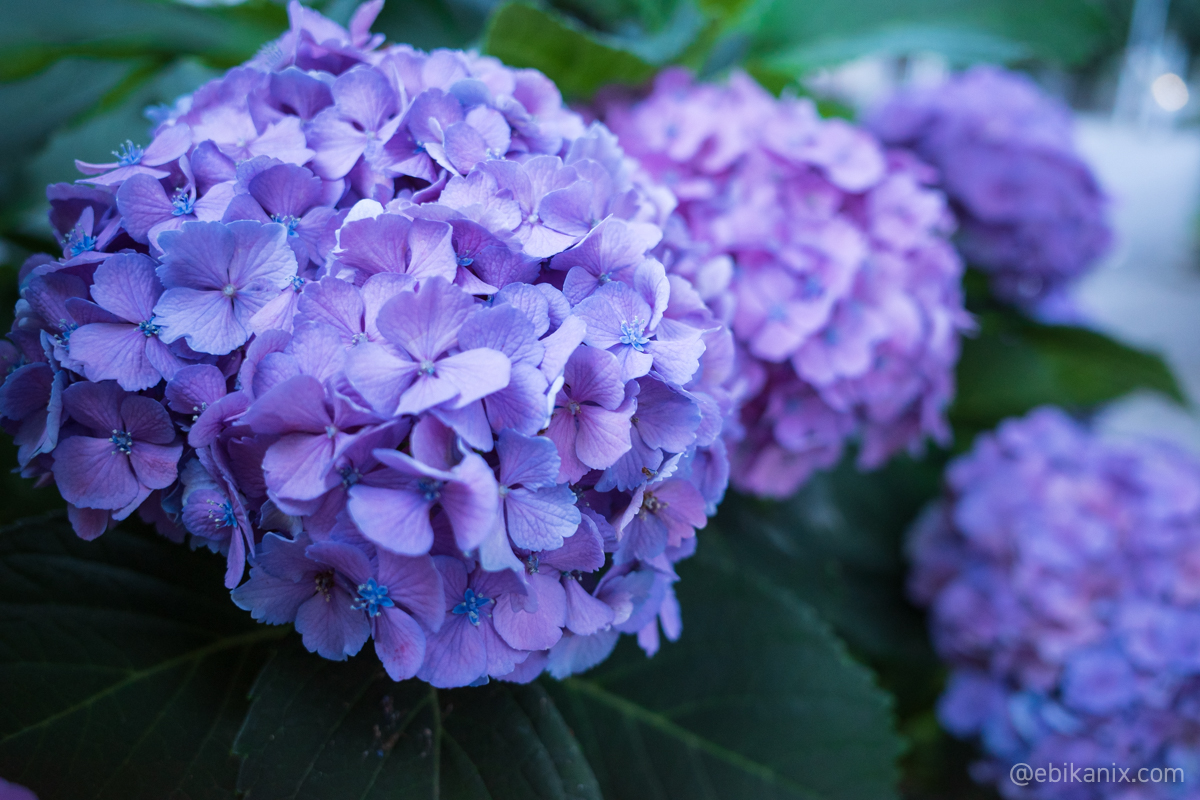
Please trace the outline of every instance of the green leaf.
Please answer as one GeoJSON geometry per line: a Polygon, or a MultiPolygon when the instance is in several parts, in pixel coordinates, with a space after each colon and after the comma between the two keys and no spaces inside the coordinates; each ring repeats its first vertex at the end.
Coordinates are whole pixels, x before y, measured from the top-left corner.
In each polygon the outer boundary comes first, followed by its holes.
{"type": "Polygon", "coordinates": [[[588,673],[546,685],[581,742],[607,800],[667,800],[771,798],[881,799],[893,797],[899,741],[892,729],[890,699],[873,684],[871,673],[851,659],[817,614],[788,589],[767,579],[757,562],[738,557],[732,543],[738,532],[730,531],[727,537],[711,527],[701,532],[699,555],[679,565],[681,580],[676,586],[684,622],[683,636],[648,660],[627,636],[607,662],[588,673]]]}
{"type": "Polygon", "coordinates": [[[253,0],[234,7],[199,8],[179,2],[157,2],[153,0],[39,0],[35,2],[5,4],[3,23],[0,27],[0,51],[6,54],[0,65],[0,80],[9,80],[36,72],[63,56],[87,56],[103,58],[125,58],[152,55],[165,60],[181,54],[201,55],[215,64],[229,67],[251,57],[263,43],[280,35],[288,24],[284,7],[264,0],[253,0]]]}
{"type": "Polygon", "coordinates": [[[45,199],[45,187],[50,183],[74,181],[81,177],[74,165],[74,159],[95,162],[112,161],[112,153],[126,138],[146,146],[154,126],[143,113],[148,106],[173,103],[178,96],[189,93],[220,73],[191,58],[185,58],[164,66],[155,62],[123,83],[120,94],[112,93],[106,100],[105,106],[76,123],[58,127],[40,152],[27,158],[21,166],[19,188],[4,199],[8,228],[19,230],[22,234],[52,242],[52,234],[47,217],[48,205],[45,199]]]}
{"type": "Polygon", "coordinates": [[[570,98],[588,99],[599,87],[608,84],[638,85],[648,81],[655,73],[655,67],[635,54],[604,44],[594,36],[556,15],[519,2],[504,5],[495,12],[490,20],[485,34],[483,51],[514,67],[538,69],[555,81],[561,91],[570,98]]]}
{"type": "Polygon", "coordinates": [[[956,60],[1017,59],[1030,56],[1068,65],[1082,64],[1102,51],[1121,46],[1125,20],[1117,13],[1089,0],[1043,0],[1034,4],[1021,0],[807,0],[801,3],[790,0],[772,0],[766,3],[750,33],[749,52],[754,59],[769,59],[776,56],[807,68],[830,59],[839,60],[865,54],[872,47],[882,47],[887,52],[935,49],[956,60]]]}
{"type": "Polygon", "coordinates": [[[556,707],[539,685],[521,686],[494,682],[485,687],[440,691],[418,681],[392,682],[370,650],[344,664],[320,659],[293,641],[272,659],[252,689],[253,702],[234,749],[245,758],[237,786],[250,797],[325,800],[391,798],[489,798],[493,800],[600,800],[595,779],[556,707]]]}
{"type": "Polygon", "coordinates": [[[96,798],[139,800],[232,798],[237,765],[231,754],[231,742],[246,708],[245,694],[265,655],[263,643],[285,634],[288,629],[259,626],[231,603],[222,581],[224,567],[215,555],[194,552],[156,537],[113,530],[91,543],[78,540],[60,514],[26,521],[0,530],[0,775],[35,790],[41,800],[96,798]]]}
{"type": "MultiPolygon", "coordinates": [[[[1171,371],[1157,355],[1125,345],[1095,331],[1075,327],[1039,324],[1010,312],[990,311],[980,314],[980,335],[965,340],[957,372],[957,395],[949,415],[956,428],[968,434],[990,428],[1006,417],[1021,415],[1038,406],[1052,403],[1073,410],[1087,409],[1141,388],[1158,391],[1182,404],[1187,402],[1171,371]]],[[[967,443],[964,437],[958,437],[960,446],[967,443]]]]}

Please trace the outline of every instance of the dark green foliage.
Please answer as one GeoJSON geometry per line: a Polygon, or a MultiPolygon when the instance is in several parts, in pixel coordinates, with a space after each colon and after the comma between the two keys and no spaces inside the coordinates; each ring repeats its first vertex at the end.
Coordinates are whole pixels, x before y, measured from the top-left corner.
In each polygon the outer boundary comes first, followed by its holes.
{"type": "Polygon", "coordinates": [[[247,706],[246,693],[265,656],[264,643],[286,633],[286,629],[259,626],[231,603],[223,585],[221,560],[153,537],[115,530],[90,543],[78,540],[63,517],[52,514],[0,530],[0,775],[33,788],[41,800],[98,798],[162,800],[166,798],[232,798],[238,762],[231,756],[231,744],[247,706]]]}
{"type": "Polygon", "coordinates": [[[330,662],[308,653],[294,641],[272,660],[252,689],[253,705],[234,747],[245,759],[237,786],[250,797],[336,799],[344,798],[466,798],[584,800],[599,798],[594,776],[557,710],[540,685],[523,686],[494,682],[486,687],[441,691],[415,680],[396,684],[384,672],[370,649],[347,663],[330,662]]]}
{"type": "Polygon", "coordinates": [[[703,532],[698,556],[680,564],[679,599],[684,619],[684,636],[647,660],[630,638],[622,641],[611,659],[591,672],[547,686],[580,741],[608,800],[719,798],[885,798],[892,796],[899,742],[890,729],[890,699],[875,687],[870,673],[852,661],[812,608],[793,593],[789,584],[776,583],[738,542],[739,531],[720,532],[710,528],[703,532]]]}
{"type": "Polygon", "coordinates": [[[633,53],[607,46],[563,18],[523,3],[510,3],[498,9],[491,19],[484,39],[484,51],[515,67],[529,67],[541,70],[557,83],[558,87],[566,96],[586,99],[602,86],[608,84],[640,84],[650,79],[655,71],[654,67],[633,53]]]}
{"type": "Polygon", "coordinates": [[[1040,324],[1011,312],[989,310],[979,315],[980,330],[977,336],[965,339],[957,374],[957,394],[950,415],[958,435],[957,445],[966,447],[974,433],[994,427],[1002,419],[1023,414],[1039,405],[1054,404],[1070,410],[1086,410],[1140,388],[1158,391],[1179,402],[1186,402],[1173,375],[1157,355],[1125,345],[1097,332],[1081,328],[1040,324]]]}

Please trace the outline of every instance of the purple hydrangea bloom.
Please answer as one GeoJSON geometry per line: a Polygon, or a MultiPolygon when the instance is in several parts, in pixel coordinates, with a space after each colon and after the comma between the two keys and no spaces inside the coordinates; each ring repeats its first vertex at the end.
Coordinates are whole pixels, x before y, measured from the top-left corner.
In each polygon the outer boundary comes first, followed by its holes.
{"type": "MultiPolygon", "coordinates": [[[[1020,790],[1008,779],[1010,765],[1072,762],[1087,767],[1118,765],[1136,775],[1139,768],[1189,768],[1196,763],[1200,662],[1200,460],[1162,442],[1101,437],[1056,409],[1046,408],[1006,422],[949,466],[947,497],[927,510],[912,532],[910,595],[930,610],[934,645],[952,671],[938,708],[939,720],[954,735],[980,738],[986,757],[972,772],[1007,797],[1112,798],[1129,796],[1120,782],[1034,784],[1020,790]]],[[[1144,782],[1138,797],[1178,797],[1179,784],[1144,782]]]]}
{"type": "Polygon", "coordinates": [[[135,510],[167,537],[223,554],[233,601],[265,624],[293,624],[308,649],[335,661],[357,654],[370,640],[388,675],[444,687],[572,674],[602,661],[626,632],[650,653],[681,632],[673,565],[693,552],[696,534],[723,494],[730,473],[720,429],[731,409],[732,340],[685,275],[668,273],[654,254],[673,197],[645,181],[603,125],[585,125],[544,76],[469,53],[387,46],[368,30],[381,2],[362,5],[346,29],[293,1],[285,36],[163,113],[145,149],[128,146],[113,164],[82,165],[84,185],[56,185],[47,191],[63,257],[33,256],[21,271],[22,296],[9,342],[1,346],[0,424],[18,440],[23,474],[59,485],[78,535],[93,539],[135,510]]]}
{"type": "MultiPolygon", "coordinates": [[[[785,496],[796,490],[814,470],[835,464],[849,438],[858,439],[860,467],[876,467],[898,450],[919,448],[927,436],[944,443],[950,435],[944,412],[952,396],[960,333],[970,326],[959,288],[962,266],[947,239],[953,224],[942,195],[928,186],[935,174],[905,151],[885,151],[870,134],[843,121],[820,119],[810,100],[773,98],[744,74],[735,73],[725,85],[696,84],[684,70],[672,69],[660,73],[650,94],[635,101],[617,96],[599,106],[606,120],[651,178],[675,192],[679,201],[656,251],[673,283],[665,315],[654,298],[651,280],[608,288],[609,275],[582,258],[584,245],[555,259],[573,263],[563,290],[579,285],[588,290],[589,343],[609,349],[623,359],[623,377],[638,376],[651,357],[663,376],[691,369],[695,342],[689,327],[724,322],[733,333],[710,332],[701,336],[709,364],[705,385],[738,407],[725,432],[737,487],[760,495],[785,496]]],[[[609,236],[595,250],[623,265],[624,237],[609,236]]]]}
{"type": "Polygon", "coordinates": [[[903,92],[875,111],[869,126],[887,144],[912,148],[921,158],[939,170],[941,183],[960,221],[960,247],[969,263],[991,273],[994,289],[1005,298],[1037,310],[1041,306],[1051,307],[1064,288],[1094,265],[1110,246],[1112,235],[1106,216],[1106,200],[1091,170],[1074,148],[1070,110],[1046,95],[1027,77],[990,66],[977,66],[938,86],[903,92]]]}

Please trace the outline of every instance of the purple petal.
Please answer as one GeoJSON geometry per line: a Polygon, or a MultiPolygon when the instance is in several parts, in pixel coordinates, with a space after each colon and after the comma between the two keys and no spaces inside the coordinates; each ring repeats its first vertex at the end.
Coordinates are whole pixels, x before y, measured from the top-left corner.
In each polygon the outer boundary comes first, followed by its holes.
{"type": "Polygon", "coordinates": [[[285,435],[268,449],[262,465],[267,484],[274,495],[291,500],[311,500],[319,497],[339,482],[338,476],[332,471],[337,441],[323,432],[318,434],[294,433],[285,435]]]}
{"type": "Polygon", "coordinates": [[[407,610],[430,631],[437,631],[443,623],[446,614],[442,574],[437,569],[432,558],[428,556],[408,557],[394,554],[381,549],[378,554],[378,582],[389,587],[389,595],[397,605],[407,610]]]}
{"type": "Polygon", "coordinates": [[[268,214],[280,217],[303,217],[307,211],[320,202],[323,182],[307,169],[290,164],[280,164],[263,171],[250,180],[248,186],[249,192],[268,214]]]}
{"type": "Polygon", "coordinates": [[[566,598],[566,627],[577,635],[586,636],[596,633],[609,627],[614,619],[613,609],[607,604],[589,594],[576,579],[568,577],[564,579],[566,598]]]}
{"type": "Polygon", "coordinates": [[[155,322],[160,328],[159,338],[168,343],[184,338],[190,347],[199,352],[222,356],[231,352],[249,339],[250,332],[238,319],[231,299],[218,290],[203,291],[189,288],[171,288],[164,293],[155,308],[155,322]]]}
{"type": "Polygon", "coordinates": [[[607,351],[589,347],[580,347],[575,350],[567,361],[564,371],[565,384],[570,388],[570,396],[574,401],[582,403],[588,401],[595,402],[607,409],[616,409],[625,399],[624,383],[621,379],[621,367],[616,357],[607,351]]]}
{"type": "Polygon", "coordinates": [[[544,428],[548,422],[547,396],[548,386],[546,379],[538,369],[522,364],[515,364],[511,371],[508,386],[486,397],[487,419],[494,430],[512,429],[523,434],[532,435],[544,428]]]}
{"type": "Polygon", "coordinates": [[[151,228],[172,217],[174,208],[160,182],[149,174],[137,174],[126,180],[116,192],[117,205],[122,218],[123,226],[132,238],[144,244],[148,242],[148,235],[151,228]]]}
{"type": "Polygon", "coordinates": [[[499,481],[501,485],[511,487],[520,485],[532,489],[554,486],[559,467],[559,460],[554,443],[545,437],[523,435],[511,430],[501,430],[498,439],[498,451],[500,463],[499,481]]]}
{"type": "Polygon", "coordinates": [[[91,289],[92,299],[102,307],[129,322],[137,323],[150,320],[153,315],[154,305],[164,290],[155,273],[155,263],[142,254],[122,253],[112,257],[97,267],[91,289]]]}
{"type": "Polygon", "coordinates": [[[367,134],[355,128],[353,124],[340,116],[336,108],[331,107],[320,112],[309,124],[307,131],[307,142],[316,154],[312,160],[312,169],[319,176],[327,180],[336,180],[348,174],[365,150],[368,142],[367,134]]]}
{"type": "Polygon", "coordinates": [[[508,596],[498,599],[493,614],[493,620],[496,631],[510,646],[522,650],[543,650],[554,646],[562,636],[562,629],[566,620],[566,595],[557,578],[546,574],[534,573],[528,577],[530,589],[537,597],[536,611],[532,612],[517,608],[508,596]]]}
{"type": "Polygon", "coordinates": [[[487,537],[498,509],[499,499],[498,485],[491,469],[481,456],[469,452],[453,471],[455,479],[442,487],[441,505],[451,523],[457,544],[464,553],[476,548],[487,537]]]}
{"type": "Polygon", "coordinates": [[[510,378],[510,362],[504,354],[488,348],[474,348],[436,361],[437,377],[455,387],[457,396],[452,404],[452,408],[460,408],[507,386],[510,378]]]}
{"type": "Polygon", "coordinates": [[[451,615],[438,632],[427,637],[425,659],[416,676],[437,688],[451,688],[468,685],[486,673],[488,665],[487,653],[483,632],[463,615],[451,615]]]}
{"type": "Polygon", "coordinates": [[[326,595],[319,593],[302,604],[296,613],[295,630],[301,634],[304,645],[310,651],[332,660],[344,660],[348,656],[356,655],[370,636],[370,625],[365,614],[352,608],[352,597],[335,585],[326,595]]]}
{"type": "Polygon", "coordinates": [[[500,305],[491,307],[479,307],[464,322],[458,333],[459,346],[465,350],[475,348],[488,348],[501,352],[513,363],[526,363],[535,367],[541,363],[544,352],[542,344],[535,337],[532,324],[519,309],[511,305],[500,305]]]}
{"type": "Polygon", "coordinates": [[[409,388],[418,367],[414,362],[398,358],[381,346],[368,342],[355,347],[346,355],[345,374],[351,385],[373,409],[385,416],[392,416],[398,408],[402,394],[409,388]]]}
{"type": "Polygon", "coordinates": [[[609,411],[599,406],[581,405],[578,416],[579,422],[576,450],[579,460],[595,469],[603,469],[610,466],[631,447],[630,432],[630,419],[635,407],[631,403],[616,411],[609,411]]]}
{"type": "Polygon", "coordinates": [[[250,611],[253,619],[272,625],[289,624],[294,621],[300,605],[312,598],[314,591],[313,581],[296,581],[274,577],[261,568],[253,568],[249,580],[231,592],[232,599],[239,608],[250,611]]]}
{"type": "Polygon", "coordinates": [[[377,324],[381,333],[391,341],[402,347],[417,361],[428,360],[433,361],[455,343],[458,330],[474,306],[472,298],[442,278],[423,279],[416,292],[404,292],[391,299],[380,311],[377,324]]]}
{"type": "Polygon", "coordinates": [[[332,567],[356,585],[366,583],[373,573],[369,558],[360,548],[341,542],[320,542],[308,546],[304,552],[307,557],[322,564],[332,567]]]}
{"type": "Polygon", "coordinates": [[[244,306],[251,295],[256,296],[255,310],[281,290],[289,285],[297,270],[295,255],[287,243],[286,229],[277,223],[265,224],[252,221],[237,221],[226,224],[235,240],[235,249],[228,266],[229,281],[236,287],[235,305],[244,306]]]}
{"type": "Polygon", "coordinates": [[[514,489],[504,498],[504,508],[509,536],[517,546],[531,551],[552,550],[562,546],[563,539],[572,535],[580,523],[580,513],[575,504],[575,496],[568,485],[563,484],[554,487],[536,490],[514,489]]]}
{"type": "Polygon", "coordinates": [[[696,439],[696,430],[700,422],[700,410],[697,403],[659,381],[648,378],[639,380],[640,388],[638,396],[637,426],[640,436],[649,448],[660,448],[673,453],[683,453],[696,439]]]}
{"type": "Polygon", "coordinates": [[[158,384],[162,378],[161,374],[150,362],[147,356],[147,337],[135,324],[86,324],[71,334],[70,349],[72,358],[82,364],[84,373],[90,381],[116,380],[122,388],[128,391],[137,391],[150,388],[158,384]]]}
{"type": "Polygon", "coordinates": [[[399,554],[416,556],[428,553],[433,541],[433,530],[428,513],[435,503],[414,489],[368,486],[360,483],[350,489],[347,507],[351,518],[363,535],[381,547],[399,554]]]}
{"type": "Polygon", "coordinates": [[[164,407],[158,402],[150,398],[134,395],[128,395],[121,400],[120,415],[123,421],[122,428],[130,434],[135,441],[162,444],[171,443],[175,438],[175,432],[169,415],[164,407]]]}
{"type": "Polygon", "coordinates": [[[229,268],[237,244],[232,231],[225,224],[213,222],[187,222],[180,230],[165,232],[159,237],[159,243],[164,252],[162,265],[158,269],[159,278],[168,289],[179,287],[219,291],[231,281],[229,268]]]}
{"type": "Polygon", "coordinates": [[[257,399],[242,421],[259,434],[283,434],[297,432],[324,434],[333,421],[325,405],[325,390],[321,383],[310,376],[300,375],[281,383],[257,399]]]}
{"type": "Polygon", "coordinates": [[[374,629],[375,651],[389,676],[395,681],[405,680],[415,676],[424,662],[426,650],[426,637],[420,626],[408,615],[396,608],[383,608],[381,615],[376,619],[374,629]]]}
{"type": "Polygon", "coordinates": [[[615,648],[620,634],[614,630],[607,630],[588,636],[566,635],[550,652],[546,668],[552,677],[560,680],[589,669],[605,660],[615,648]]]}
{"type": "Polygon", "coordinates": [[[129,464],[129,457],[118,451],[115,445],[107,439],[76,436],[61,440],[55,450],[53,470],[55,480],[64,499],[73,505],[90,508],[121,509],[138,496],[140,487],[129,464]]]}
{"type": "Polygon", "coordinates": [[[64,408],[70,417],[104,435],[123,428],[119,410],[121,401],[126,395],[116,383],[107,381],[102,383],[74,383],[63,392],[64,408]]]}

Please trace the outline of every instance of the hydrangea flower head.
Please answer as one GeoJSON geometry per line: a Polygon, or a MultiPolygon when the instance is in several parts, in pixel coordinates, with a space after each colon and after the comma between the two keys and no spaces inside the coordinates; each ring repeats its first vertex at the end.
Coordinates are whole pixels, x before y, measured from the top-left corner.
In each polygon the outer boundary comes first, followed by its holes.
{"type": "MultiPolygon", "coordinates": [[[[744,74],[734,74],[725,85],[696,84],[682,69],[661,72],[650,95],[633,103],[619,98],[604,106],[605,119],[648,173],[675,193],[679,201],[659,251],[672,279],[688,285],[687,300],[673,292],[666,327],[689,313],[704,312],[731,328],[737,349],[729,348],[737,368],[711,378],[739,407],[739,418],[725,430],[739,489],[779,497],[793,492],[815,469],[835,464],[850,438],[860,440],[860,464],[875,467],[899,449],[918,447],[927,435],[942,441],[949,435],[943,412],[951,396],[959,333],[969,325],[958,287],[962,266],[946,239],[952,223],[942,195],[928,186],[933,173],[907,153],[884,150],[870,134],[841,120],[822,120],[807,99],[774,99],[744,74]]],[[[682,359],[688,355],[688,340],[658,333],[659,344],[640,344],[633,321],[642,319],[631,294],[619,289],[624,317],[605,307],[612,350],[629,349],[633,362],[646,362],[652,349],[682,359]]]]}
{"type": "MultiPolygon", "coordinates": [[[[1129,798],[1127,783],[1036,783],[1019,790],[1008,778],[1013,763],[1128,768],[1131,776],[1141,769],[1183,768],[1185,777],[1200,756],[1200,461],[1162,442],[1102,438],[1053,408],[1005,422],[949,467],[947,498],[929,509],[912,532],[910,595],[930,610],[934,645],[952,671],[937,714],[950,733],[980,739],[987,758],[973,768],[976,776],[1011,797],[1129,798]]],[[[1180,782],[1157,785],[1142,782],[1137,797],[1179,798],[1180,782]]]]}
{"type": "Polygon", "coordinates": [[[673,571],[724,492],[729,470],[719,433],[728,398],[713,375],[722,373],[721,324],[687,309],[695,290],[684,276],[668,274],[652,252],[662,239],[663,193],[633,181],[637,169],[603,125],[585,125],[544,76],[470,53],[387,46],[368,29],[382,2],[362,5],[346,30],[293,1],[290,30],[253,59],[176,103],[145,146],[125,145],[111,164],[80,164],[81,183],[50,187],[51,220],[63,241],[62,258],[34,257],[24,266],[16,323],[1,353],[9,370],[0,392],[0,421],[17,439],[24,474],[59,485],[79,535],[92,539],[137,510],[165,534],[225,554],[232,600],[265,624],[293,624],[310,651],[343,660],[371,642],[389,675],[444,687],[572,674],[605,659],[621,633],[635,633],[648,653],[681,633],[673,571]]]}
{"type": "Polygon", "coordinates": [[[1090,268],[1109,248],[1112,234],[1106,219],[1106,201],[1091,170],[1074,149],[1070,111],[1040,91],[1029,78],[991,66],[977,66],[938,86],[904,91],[876,110],[869,126],[886,144],[910,148],[939,171],[941,186],[949,197],[960,224],[960,245],[968,262],[990,273],[995,290],[1006,299],[1034,308],[1053,305],[1064,288],[1090,268]]]}

